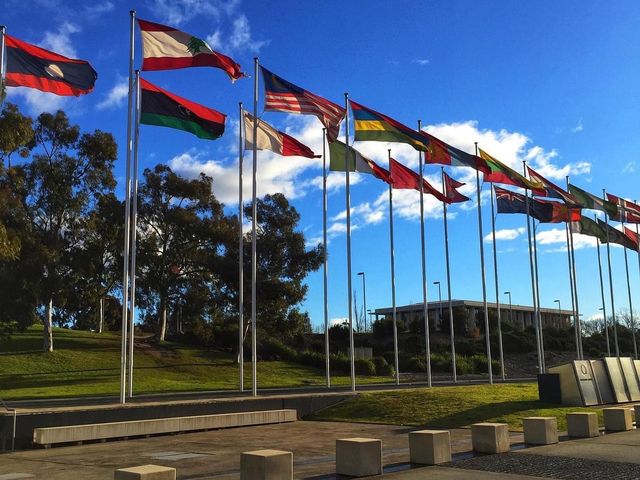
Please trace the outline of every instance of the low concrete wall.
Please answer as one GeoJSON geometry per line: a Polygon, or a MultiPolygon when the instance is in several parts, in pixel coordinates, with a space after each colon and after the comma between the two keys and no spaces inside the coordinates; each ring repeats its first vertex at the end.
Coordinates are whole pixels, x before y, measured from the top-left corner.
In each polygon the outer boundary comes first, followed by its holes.
{"type": "Polygon", "coordinates": [[[72,442],[170,433],[222,428],[290,422],[297,420],[296,410],[272,410],[270,411],[246,412],[200,416],[168,418],[125,422],[118,422],[84,425],[76,425],[33,429],[33,443],[41,445],[47,445],[72,442]]]}

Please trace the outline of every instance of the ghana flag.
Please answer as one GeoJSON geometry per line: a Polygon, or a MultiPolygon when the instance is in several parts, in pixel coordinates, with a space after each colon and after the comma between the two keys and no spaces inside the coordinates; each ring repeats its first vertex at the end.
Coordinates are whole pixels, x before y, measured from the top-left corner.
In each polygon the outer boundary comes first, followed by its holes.
{"type": "Polygon", "coordinates": [[[183,98],[162,89],[141,78],[140,77],[141,99],[141,110],[140,123],[150,125],[163,126],[183,130],[191,133],[200,138],[212,140],[219,138],[224,132],[226,115],[183,98]]]}

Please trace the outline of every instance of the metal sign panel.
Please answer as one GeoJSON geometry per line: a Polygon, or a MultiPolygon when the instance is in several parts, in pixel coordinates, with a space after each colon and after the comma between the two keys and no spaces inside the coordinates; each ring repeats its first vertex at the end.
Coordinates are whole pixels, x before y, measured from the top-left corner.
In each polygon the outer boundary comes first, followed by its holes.
{"type": "Polygon", "coordinates": [[[625,386],[625,382],[620,364],[616,357],[605,357],[604,360],[607,371],[611,384],[613,394],[616,403],[630,402],[625,386]]]}
{"type": "Polygon", "coordinates": [[[577,360],[573,362],[574,365],[576,378],[582,399],[585,406],[600,404],[597,393],[590,361],[577,360]]]}
{"type": "Polygon", "coordinates": [[[631,401],[636,401],[640,400],[640,388],[636,374],[635,367],[632,358],[628,357],[622,357],[618,360],[620,360],[621,368],[623,373],[627,388],[628,393],[630,397],[631,401]]]}
{"type": "Polygon", "coordinates": [[[607,375],[606,368],[603,360],[592,360],[591,365],[601,404],[611,404],[615,401],[608,376],[607,375]]]}

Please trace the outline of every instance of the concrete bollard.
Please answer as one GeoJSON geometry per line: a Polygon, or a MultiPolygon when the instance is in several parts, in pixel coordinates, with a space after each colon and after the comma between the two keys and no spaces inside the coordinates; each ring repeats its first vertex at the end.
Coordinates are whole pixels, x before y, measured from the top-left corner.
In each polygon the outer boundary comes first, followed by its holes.
{"type": "Polygon", "coordinates": [[[241,480],[293,480],[293,452],[286,451],[267,449],[249,452],[243,452],[241,455],[241,469],[240,476],[241,480]]]}
{"type": "Polygon", "coordinates": [[[587,438],[599,436],[598,421],[597,414],[592,412],[573,412],[566,415],[568,433],[569,437],[578,438],[587,438]]]}
{"type": "Polygon", "coordinates": [[[632,410],[627,407],[612,407],[603,409],[604,426],[606,431],[627,431],[633,428],[632,410]]]}
{"type": "Polygon", "coordinates": [[[336,473],[340,475],[345,475],[359,477],[377,475],[382,475],[382,455],[381,440],[368,438],[348,438],[336,440],[336,473]]]}
{"type": "Polygon", "coordinates": [[[523,419],[524,440],[525,444],[536,445],[545,445],[558,443],[557,421],[556,417],[528,417],[523,419]]]}
{"type": "Polygon", "coordinates": [[[483,453],[489,453],[491,454],[509,452],[510,447],[508,432],[508,424],[500,423],[477,423],[472,425],[472,444],[474,452],[483,453]]]}
{"type": "Polygon", "coordinates": [[[176,469],[168,467],[149,464],[150,465],[145,465],[119,469],[114,472],[114,480],[176,480],[176,469]]]}
{"type": "Polygon", "coordinates": [[[422,430],[409,432],[410,459],[411,463],[430,465],[437,465],[443,463],[451,462],[450,432],[445,430],[422,430]]]}

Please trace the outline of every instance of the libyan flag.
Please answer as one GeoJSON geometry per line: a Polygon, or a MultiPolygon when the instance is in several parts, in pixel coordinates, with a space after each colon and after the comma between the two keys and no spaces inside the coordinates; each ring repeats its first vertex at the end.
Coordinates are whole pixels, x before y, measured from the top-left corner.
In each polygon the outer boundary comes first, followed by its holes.
{"type": "Polygon", "coordinates": [[[141,101],[141,108],[140,123],[150,125],[163,126],[183,130],[191,133],[200,138],[212,140],[219,138],[224,132],[226,115],[183,98],[162,89],[141,78],[140,77],[141,101]]]}

